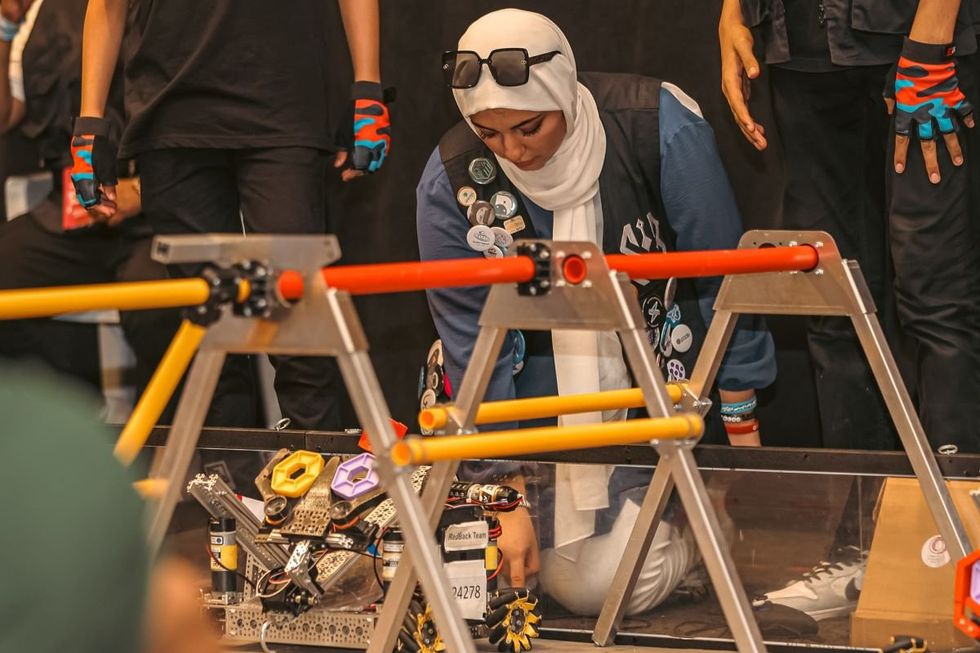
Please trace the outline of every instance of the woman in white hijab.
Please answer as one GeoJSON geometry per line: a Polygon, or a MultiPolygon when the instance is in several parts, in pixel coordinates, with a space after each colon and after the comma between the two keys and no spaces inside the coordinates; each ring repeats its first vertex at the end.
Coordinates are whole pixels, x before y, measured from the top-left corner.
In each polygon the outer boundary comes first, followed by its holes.
{"type": "MultiPolygon", "coordinates": [[[[472,24],[460,39],[458,49],[443,55],[443,72],[466,124],[449,131],[430,159],[417,189],[419,249],[423,260],[503,255],[514,238],[534,237],[593,241],[609,253],[734,247],[742,230],[731,190],[715,150],[713,136],[693,100],[671,85],[635,75],[578,75],[573,51],[559,27],[537,13],[508,9],[487,14],[472,24]]],[[[504,534],[500,541],[504,570],[513,586],[525,586],[539,571],[547,592],[573,612],[596,615],[626,541],[650,472],[598,466],[557,465],[553,494],[537,505],[550,546],[542,553],[525,509],[501,516],[504,534]]],[[[551,394],[570,394],[628,387],[632,384],[615,334],[554,330],[550,334],[510,333],[487,390],[487,400],[551,394]]],[[[651,344],[666,371],[679,378],[696,355],[719,281],[690,282],[637,283],[651,344]]],[[[775,374],[771,338],[759,322],[738,329],[718,380],[741,428],[728,436],[742,444],[759,444],[753,388],[768,386],[775,374]]],[[[660,527],[628,612],[636,613],[660,602],[678,585],[698,560],[688,527],[670,518],[660,527]]],[[[475,340],[486,288],[465,288],[429,292],[430,307],[443,344],[446,377],[457,387],[475,340]]],[[[523,468],[496,464],[482,473],[524,489],[523,468]]],[[[562,417],[562,425],[624,418],[614,412],[562,417]]]]}

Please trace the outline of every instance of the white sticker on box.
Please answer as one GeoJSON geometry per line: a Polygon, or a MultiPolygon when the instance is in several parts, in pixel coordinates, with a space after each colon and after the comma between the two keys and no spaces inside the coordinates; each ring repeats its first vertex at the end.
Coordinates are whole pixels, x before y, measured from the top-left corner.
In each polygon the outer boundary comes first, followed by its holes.
{"type": "Polygon", "coordinates": [[[475,521],[449,525],[446,529],[444,539],[444,547],[447,552],[452,551],[483,550],[489,545],[488,526],[486,520],[475,521]]]}
{"type": "Polygon", "coordinates": [[[483,620],[487,603],[486,591],[487,578],[483,559],[444,563],[451,586],[452,593],[465,619],[483,620]]]}
{"type": "Polygon", "coordinates": [[[951,557],[941,536],[937,534],[927,539],[924,543],[921,550],[921,558],[924,564],[932,568],[939,568],[944,566],[951,561],[951,557]]]}

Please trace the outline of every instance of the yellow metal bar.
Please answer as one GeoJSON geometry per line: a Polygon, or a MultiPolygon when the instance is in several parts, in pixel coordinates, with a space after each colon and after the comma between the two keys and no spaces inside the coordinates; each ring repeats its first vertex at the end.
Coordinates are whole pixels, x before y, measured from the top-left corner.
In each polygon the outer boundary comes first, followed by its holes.
{"type": "Polygon", "coordinates": [[[165,492],[167,485],[167,480],[163,478],[148,478],[133,482],[133,487],[142,499],[147,500],[158,500],[162,498],[165,492]]]}
{"type": "MultiPolygon", "coordinates": [[[[645,403],[641,388],[628,389],[562,396],[552,396],[482,403],[479,407],[474,424],[485,424],[542,418],[568,414],[642,407],[645,403]]],[[[422,428],[431,431],[445,427],[449,420],[449,412],[447,406],[436,406],[421,411],[419,415],[419,423],[422,428]]],[[[670,400],[676,404],[681,400],[684,389],[683,384],[670,383],[666,386],[670,400]]]]}
{"type": "Polygon", "coordinates": [[[130,464],[138,455],[184,374],[206,333],[206,328],[184,320],[118,439],[115,449],[115,456],[126,465],[130,464]]]}
{"type": "Polygon", "coordinates": [[[700,416],[693,414],[683,414],[672,417],[630,420],[588,425],[511,430],[470,435],[421,438],[407,438],[394,444],[390,450],[392,461],[399,466],[427,464],[442,460],[476,459],[570,450],[603,446],[626,444],[658,439],[678,439],[699,437],[703,431],[703,422],[700,416]]]}
{"type": "Polygon", "coordinates": [[[200,278],[55,287],[0,291],[0,318],[5,320],[44,317],[68,313],[110,309],[133,310],[189,306],[204,303],[208,298],[209,291],[207,282],[200,278]]]}

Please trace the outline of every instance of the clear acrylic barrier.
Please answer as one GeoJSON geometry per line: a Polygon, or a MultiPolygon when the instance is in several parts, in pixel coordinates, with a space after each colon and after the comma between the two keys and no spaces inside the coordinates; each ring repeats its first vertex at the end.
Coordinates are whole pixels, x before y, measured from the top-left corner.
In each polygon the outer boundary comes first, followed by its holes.
{"type": "MultiPolygon", "coordinates": [[[[835,647],[852,645],[852,618],[860,592],[869,580],[864,573],[876,528],[876,520],[886,476],[876,472],[838,473],[826,470],[774,471],[771,464],[764,470],[705,469],[702,474],[731,546],[737,570],[750,598],[781,590],[792,598],[774,601],[801,608],[767,607],[756,613],[766,641],[835,647]]],[[[543,551],[535,590],[542,595],[546,630],[552,636],[586,637],[592,630],[652,470],[649,465],[609,467],[609,508],[594,513],[595,533],[576,546],[555,551],[555,497],[559,463],[520,463],[528,481],[529,510],[543,551]]],[[[673,638],[702,639],[702,645],[731,638],[676,495],[670,502],[620,633],[620,641],[671,647],[673,638]]],[[[198,456],[207,470],[229,475],[240,493],[258,496],[250,484],[268,453],[227,449],[229,437],[198,456]]],[[[170,547],[200,562],[203,585],[207,562],[203,545],[208,517],[193,502],[184,501],[171,527],[170,547]]],[[[956,502],[968,527],[980,517],[972,503],[956,502]]],[[[908,593],[897,592],[893,600],[898,607],[923,588],[910,587],[908,593]]],[[[917,620],[911,619],[891,635],[916,634],[917,620]]],[[[937,532],[928,517],[921,519],[915,534],[937,532]]],[[[255,446],[266,451],[292,444],[286,434],[272,446],[255,446]]],[[[940,610],[950,608],[953,594],[943,591],[940,610]]],[[[890,556],[887,548],[876,542],[874,556],[890,556]]],[[[573,476],[586,466],[573,464],[567,468],[573,476]]],[[[881,461],[867,464],[869,469],[888,468],[881,461]]],[[[955,559],[941,567],[951,576],[955,559]]],[[[337,442],[355,441],[348,436],[330,436],[337,442]]],[[[354,453],[352,445],[343,444],[342,455],[354,453]]],[[[903,559],[891,561],[891,567],[910,564],[903,559]]],[[[885,636],[876,647],[890,644],[885,636]]],[[[906,476],[900,483],[915,483],[906,476]]],[[[867,453],[867,457],[891,455],[867,453]]]]}

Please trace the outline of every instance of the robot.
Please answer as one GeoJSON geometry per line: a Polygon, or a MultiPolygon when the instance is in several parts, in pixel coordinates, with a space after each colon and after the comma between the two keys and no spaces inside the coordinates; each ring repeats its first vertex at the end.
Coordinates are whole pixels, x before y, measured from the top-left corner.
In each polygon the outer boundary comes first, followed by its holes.
{"type": "MultiPolygon", "coordinates": [[[[372,637],[374,623],[405,546],[392,502],[381,489],[371,453],[325,459],[319,452],[280,450],[274,454],[254,482],[263,502],[251,509],[216,475],[197,475],[186,488],[213,517],[210,533],[212,592],[205,595],[205,606],[213,611],[228,638],[277,643],[366,648],[372,637]],[[237,547],[247,551],[243,574],[238,572],[237,547]],[[238,575],[247,585],[238,592],[238,575]]],[[[437,532],[446,568],[457,603],[475,638],[485,637],[502,652],[522,653],[531,649],[541,621],[538,599],[526,588],[498,588],[499,554],[496,543],[502,531],[497,515],[526,504],[523,495],[509,486],[453,482],[437,532]]],[[[409,653],[436,653],[446,650],[421,587],[417,587],[399,635],[396,650],[409,653]]],[[[418,468],[411,477],[414,490],[420,493],[429,468],[418,468]]]]}

